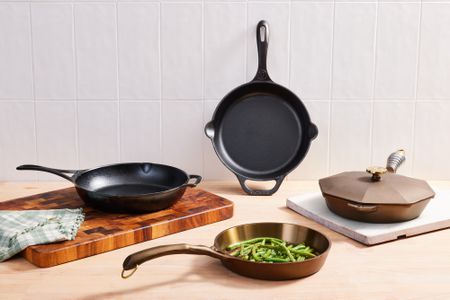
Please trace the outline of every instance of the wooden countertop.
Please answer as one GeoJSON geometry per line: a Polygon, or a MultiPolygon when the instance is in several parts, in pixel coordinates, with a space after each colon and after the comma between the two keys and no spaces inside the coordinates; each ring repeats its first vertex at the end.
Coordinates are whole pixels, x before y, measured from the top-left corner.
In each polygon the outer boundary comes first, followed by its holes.
{"type": "MultiPolygon", "coordinates": [[[[252,197],[244,195],[236,182],[228,182],[208,182],[200,184],[202,188],[230,199],[235,203],[234,217],[225,221],[183,232],[47,269],[37,268],[18,256],[0,264],[0,299],[125,299],[170,299],[174,298],[195,299],[346,299],[450,299],[450,230],[443,230],[379,245],[368,247],[349,239],[295,213],[284,206],[288,196],[319,189],[316,182],[304,182],[286,181],[273,197],[252,197]],[[212,245],[215,236],[224,229],[238,224],[262,221],[292,222],[308,226],[325,233],[333,242],[328,258],[321,271],[310,277],[294,281],[276,282],[256,280],[239,276],[225,269],[219,261],[205,256],[178,255],[163,257],[142,265],[133,277],[127,280],[120,279],[122,259],[133,252],[158,245],[183,242],[197,244],[212,245]]],[[[70,186],[63,182],[40,182],[36,183],[0,183],[0,201],[70,186]]],[[[450,188],[450,182],[431,182],[433,187],[450,188]]]]}

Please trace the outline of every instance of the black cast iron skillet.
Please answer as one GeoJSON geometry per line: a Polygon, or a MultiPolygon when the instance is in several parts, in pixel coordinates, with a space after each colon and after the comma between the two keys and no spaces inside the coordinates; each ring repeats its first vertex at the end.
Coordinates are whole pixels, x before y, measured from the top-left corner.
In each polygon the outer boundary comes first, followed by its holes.
{"type": "Polygon", "coordinates": [[[24,165],[17,167],[17,170],[33,170],[46,172],[54,174],[74,183],[77,192],[81,199],[88,205],[104,211],[140,213],[146,213],[161,210],[171,206],[182,197],[187,187],[194,187],[203,179],[198,175],[188,175],[183,171],[177,168],[161,164],[147,163],[121,163],[85,170],[63,170],[34,165],[24,165]],[[190,183],[191,179],[195,179],[194,183],[190,183]]]}
{"type": "Polygon", "coordinates": [[[266,64],[268,45],[269,29],[266,21],[260,21],[257,26],[258,69],[256,75],[252,81],[238,87],[225,96],[216,109],[212,119],[205,127],[205,133],[211,140],[216,153],[224,165],[236,175],[244,191],[251,195],[270,195],[277,191],[286,175],[298,166],[308,152],[311,141],[318,135],[318,128],[311,122],[308,112],[299,98],[292,92],[286,88],[273,82],[269,77],[266,64]],[[259,181],[274,180],[277,181],[271,190],[253,190],[246,185],[246,180],[255,180],[259,181]]]}

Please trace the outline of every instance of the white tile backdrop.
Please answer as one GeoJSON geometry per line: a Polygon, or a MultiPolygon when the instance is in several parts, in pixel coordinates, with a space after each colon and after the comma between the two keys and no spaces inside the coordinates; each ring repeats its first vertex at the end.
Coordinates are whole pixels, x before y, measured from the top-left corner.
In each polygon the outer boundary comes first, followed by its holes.
{"type": "Polygon", "coordinates": [[[363,0],[269,1],[143,1],[76,1],[64,0],[0,1],[0,180],[49,180],[57,178],[49,175],[14,171],[17,164],[34,163],[63,168],[83,168],[121,161],[153,161],[175,165],[209,179],[229,179],[234,177],[219,162],[203,132],[203,126],[210,118],[218,102],[230,89],[252,78],[256,67],[255,27],[258,20],[265,18],[270,23],[269,71],[273,80],[289,87],[302,98],[320,132],[304,162],[290,175],[288,179],[314,179],[344,170],[363,169],[370,164],[384,164],[387,154],[400,147],[407,149],[407,163],[399,172],[430,179],[450,179],[450,44],[450,1],[363,0]]]}

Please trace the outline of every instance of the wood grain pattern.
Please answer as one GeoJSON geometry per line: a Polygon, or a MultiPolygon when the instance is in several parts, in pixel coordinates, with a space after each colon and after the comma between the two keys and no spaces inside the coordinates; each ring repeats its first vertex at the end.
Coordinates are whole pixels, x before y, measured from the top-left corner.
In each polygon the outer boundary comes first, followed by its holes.
{"type": "Polygon", "coordinates": [[[182,198],[174,205],[168,209],[148,214],[116,214],[99,211],[86,206],[78,196],[74,188],[68,188],[0,203],[0,210],[18,210],[72,208],[83,207],[85,215],[85,220],[81,226],[75,240],[43,245],[30,246],[22,252],[24,257],[33,264],[40,267],[49,267],[98,254],[167,235],[230,218],[233,214],[233,203],[226,199],[199,189],[187,189],[182,198]]]}

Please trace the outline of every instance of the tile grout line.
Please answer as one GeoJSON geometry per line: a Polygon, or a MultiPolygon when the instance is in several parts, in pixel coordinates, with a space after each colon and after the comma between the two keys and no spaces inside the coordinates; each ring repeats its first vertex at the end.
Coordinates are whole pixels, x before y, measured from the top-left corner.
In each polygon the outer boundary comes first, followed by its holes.
{"type": "Polygon", "coordinates": [[[72,12],[72,26],[73,58],[75,77],[75,137],[76,155],[77,167],[81,170],[80,163],[80,158],[79,135],[79,106],[78,102],[79,98],[78,93],[78,64],[76,36],[75,21],[75,4],[71,4],[72,12]]]}
{"type": "Polygon", "coordinates": [[[330,78],[329,95],[329,105],[328,128],[327,159],[327,163],[326,167],[327,171],[327,175],[331,173],[331,152],[332,148],[331,146],[331,142],[332,130],[331,132],[332,124],[332,119],[333,97],[334,79],[333,81],[334,73],[334,47],[335,35],[336,13],[336,1],[333,1],[333,8],[332,27],[331,50],[330,78]]]}
{"type": "Polygon", "coordinates": [[[246,28],[245,45],[245,50],[244,69],[244,81],[247,82],[248,80],[248,62],[249,38],[249,3],[247,0],[245,4],[246,9],[245,24],[246,28]]]}
{"type": "MultiPolygon", "coordinates": [[[[288,66],[287,75],[288,75],[287,84],[289,89],[292,90],[291,83],[291,69],[292,71],[291,64],[291,53],[292,53],[291,49],[292,43],[291,35],[291,31],[292,23],[291,25],[292,19],[292,9],[291,0],[289,0],[288,5],[288,31],[287,36],[288,34],[287,45],[287,52],[288,50],[287,59],[287,68],[288,66]]],[[[286,176],[285,181],[289,181],[292,176],[292,172],[296,169],[294,169],[286,176]]]]}
{"type": "Polygon", "coordinates": [[[377,60],[377,54],[378,32],[379,28],[378,24],[379,20],[379,5],[378,1],[375,5],[375,18],[374,27],[373,50],[373,66],[372,74],[373,78],[372,87],[372,96],[370,100],[370,121],[369,126],[370,130],[369,135],[369,143],[370,165],[373,165],[374,149],[373,150],[374,144],[374,139],[373,135],[374,131],[374,118],[375,114],[374,109],[374,103],[376,84],[377,74],[376,70],[377,60]]]}
{"type": "Polygon", "coordinates": [[[419,76],[420,66],[421,45],[422,29],[423,7],[423,1],[421,1],[420,4],[418,28],[417,49],[416,71],[415,86],[414,98],[413,113],[412,136],[411,144],[412,149],[411,160],[411,175],[415,176],[414,175],[415,171],[416,146],[415,148],[416,140],[416,127],[418,95],[419,76]]]}
{"type": "Polygon", "coordinates": [[[122,162],[121,135],[121,114],[120,91],[120,78],[119,74],[120,70],[120,65],[119,50],[120,52],[119,43],[119,5],[118,0],[116,0],[115,7],[115,13],[116,37],[115,35],[116,41],[116,89],[117,107],[117,111],[116,115],[117,119],[117,140],[118,154],[119,162],[122,162]]]}
{"type": "Polygon", "coordinates": [[[159,5],[159,14],[158,27],[159,25],[158,32],[158,54],[159,62],[158,66],[159,70],[159,89],[160,94],[159,97],[159,144],[159,158],[160,162],[164,162],[163,141],[163,100],[162,102],[163,96],[163,70],[162,47],[162,9],[163,3],[158,1],[159,5]]]}
{"type": "MultiPolygon", "coordinates": [[[[30,48],[31,64],[31,68],[32,74],[31,79],[33,99],[33,116],[34,114],[33,123],[34,145],[35,156],[36,158],[36,163],[39,164],[39,158],[37,130],[37,124],[36,93],[35,70],[34,47],[33,37],[32,10],[32,5],[31,1],[28,5],[29,11],[29,15],[30,37],[30,48]]],[[[32,176],[34,176],[35,180],[40,181],[41,176],[37,174],[32,176]]]]}
{"type": "MultiPolygon", "coordinates": [[[[202,84],[202,118],[203,122],[202,123],[202,128],[205,124],[205,119],[204,121],[205,111],[205,4],[203,0],[202,2],[202,28],[202,41],[201,39],[202,45],[201,49],[202,57],[202,76],[201,74],[202,80],[201,78],[202,84]]],[[[205,159],[205,152],[203,140],[203,135],[201,135],[201,160],[202,165],[201,167],[202,173],[204,176],[206,168],[205,159]]]]}

